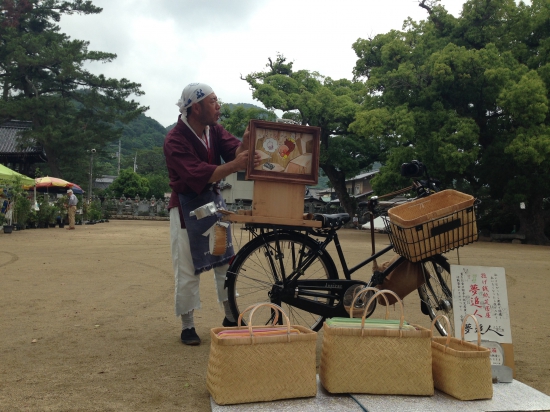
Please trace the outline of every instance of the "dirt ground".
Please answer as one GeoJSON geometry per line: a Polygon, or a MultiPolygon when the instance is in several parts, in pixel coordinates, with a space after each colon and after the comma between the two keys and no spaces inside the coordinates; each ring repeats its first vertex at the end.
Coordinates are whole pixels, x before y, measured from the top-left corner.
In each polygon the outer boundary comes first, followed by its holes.
{"type": "MultiPolygon", "coordinates": [[[[180,322],[173,314],[173,277],[169,247],[169,222],[112,220],[108,223],[77,227],[73,232],[58,228],[28,230],[0,235],[0,407],[3,411],[210,411],[210,402],[205,383],[210,341],[209,329],[220,326],[223,316],[217,304],[212,272],[202,275],[201,291],[203,308],[196,313],[196,327],[204,343],[197,347],[184,346],[179,342],[180,322]]],[[[550,247],[481,241],[459,249],[461,264],[505,267],[515,355],[516,379],[550,396],[550,352],[547,347],[550,334],[548,302],[550,286],[550,247]]],[[[369,231],[341,229],[341,240],[351,265],[370,251],[369,231]]],[[[422,319],[412,294],[405,299],[408,320],[422,319]]],[[[234,234],[238,245],[248,239],[237,227],[234,234]]],[[[376,235],[377,246],[389,244],[385,235],[376,235]]],[[[451,263],[457,263],[457,252],[450,252],[451,263]]],[[[365,268],[361,276],[367,277],[369,269],[365,268]]]]}

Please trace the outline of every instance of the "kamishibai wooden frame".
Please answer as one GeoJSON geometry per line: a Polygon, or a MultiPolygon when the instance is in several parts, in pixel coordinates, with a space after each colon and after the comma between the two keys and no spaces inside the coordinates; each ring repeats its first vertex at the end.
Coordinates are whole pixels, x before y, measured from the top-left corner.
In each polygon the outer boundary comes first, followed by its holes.
{"type": "Polygon", "coordinates": [[[249,153],[259,152],[262,157],[261,165],[254,168],[254,156],[249,156],[249,162],[246,175],[246,180],[260,180],[301,184],[316,185],[318,181],[320,135],[320,128],[316,127],[255,120],[251,120],[249,126],[250,133],[249,148],[249,153]]]}

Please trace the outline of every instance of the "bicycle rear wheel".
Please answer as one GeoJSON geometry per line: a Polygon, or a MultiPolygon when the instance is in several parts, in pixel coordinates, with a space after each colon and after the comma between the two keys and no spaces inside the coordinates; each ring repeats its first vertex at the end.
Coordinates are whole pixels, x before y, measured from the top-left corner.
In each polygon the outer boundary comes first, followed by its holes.
{"type": "Polygon", "coordinates": [[[422,264],[425,278],[425,282],[418,290],[421,302],[421,310],[433,320],[438,314],[447,315],[451,326],[451,330],[446,330],[448,329],[444,321],[437,321],[435,325],[437,329],[442,336],[446,336],[450,333],[454,337],[454,316],[452,302],[452,287],[450,271],[450,266],[447,260],[441,255],[437,255],[430,258],[422,264]]]}
{"type": "MultiPolygon", "coordinates": [[[[232,313],[236,317],[249,306],[258,303],[268,301],[282,306],[290,318],[291,324],[304,326],[316,330],[320,330],[325,317],[296,308],[282,302],[281,297],[285,290],[285,279],[310,256],[314,256],[313,260],[299,277],[300,280],[315,279],[338,279],[337,271],[331,257],[326,253],[316,253],[317,243],[314,239],[297,232],[272,232],[255,237],[238,252],[228,270],[226,281],[229,302],[232,313]]],[[[254,324],[266,324],[271,323],[271,314],[261,313],[258,318],[255,314],[254,324]]],[[[335,299],[330,298],[316,297],[315,301],[332,305],[335,299]]]]}

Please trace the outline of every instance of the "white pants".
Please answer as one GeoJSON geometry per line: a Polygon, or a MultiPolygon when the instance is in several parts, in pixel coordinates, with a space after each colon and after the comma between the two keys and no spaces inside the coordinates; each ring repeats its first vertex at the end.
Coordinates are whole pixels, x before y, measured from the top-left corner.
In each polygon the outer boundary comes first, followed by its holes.
{"type": "MultiPolygon", "coordinates": [[[[186,229],[181,229],[180,217],[177,207],[170,209],[170,225],[171,249],[174,273],[175,273],[175,315],[179,316],[201,307],[199,288],[200,280],[200,275],[194,275],[195,269],[193,263],[191,254],[189,237],[186,229]]],[[[229,265],[225,265],[214,268],[214,277],[217,290],[218,302],[225,302],[228,298],[227,291],[224,287],[226,273],[229,265]]]]}

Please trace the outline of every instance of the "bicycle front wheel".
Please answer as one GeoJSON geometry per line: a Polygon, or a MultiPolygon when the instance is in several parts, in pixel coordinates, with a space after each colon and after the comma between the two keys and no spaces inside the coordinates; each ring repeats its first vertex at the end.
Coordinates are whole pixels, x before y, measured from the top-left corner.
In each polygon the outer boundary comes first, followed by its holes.
{"type": "Polygon", "coordinates": [[[421,302],[421,310],[433,320],[439,314],[445,315],[449,320],[451,327],[449,331],[445,321],[438,320],[435,324],[436,328],[442,336],[446,336],[450,333],[454,337],[454,316],[452,302],[452,287],[450,270],[450,266],[447,260],[441,255],[437,255],[430,258],[422,264],[425,280],[425,282],[418,290],[421,302]]]}
{"type": "MultiPolygon", "coordinates": [[[[325,317],[293,307],[283,302],[282,297],[287,286],[285,281],[298,267],[300,271],[299,280],[314,279],[338,279],[338,274],[331,257],[326,253],[316,253],[318,242],[304,234],[296,232],[271,232],[266,234],[262,234],[253,239],[240,250],[228,269],[226,282],[230,307],[234,316],[238,317],[239,313],[251,305],[267,301],[280,305],[288,315],[292,324],[305,326],[313,330],[320,330],[325,317]],[[310,264],[304,268],[304,264],[309,258],[313,258],[310,264]]],[[[254,324],[270,324],[273,316],[262,312],[263,318],[257,319],[255,314],[254,324]]],[[[314,297],[317,302],[333,305],[335,299],[327,297],[314,297]]]]}

